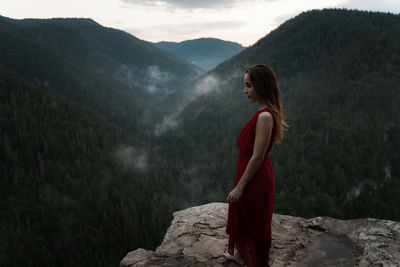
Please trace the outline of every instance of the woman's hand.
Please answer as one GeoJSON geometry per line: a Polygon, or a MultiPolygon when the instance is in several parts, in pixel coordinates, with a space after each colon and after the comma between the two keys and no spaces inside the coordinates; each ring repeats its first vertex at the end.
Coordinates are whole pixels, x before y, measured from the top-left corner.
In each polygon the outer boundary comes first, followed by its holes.
{"type": "Polygon", "coordinates": [[[243,190],[239,187],[235,187],[229,194],[227,198],[227,201],[230,202],[235,202],[239,200],[243,192],[243,190]]]}

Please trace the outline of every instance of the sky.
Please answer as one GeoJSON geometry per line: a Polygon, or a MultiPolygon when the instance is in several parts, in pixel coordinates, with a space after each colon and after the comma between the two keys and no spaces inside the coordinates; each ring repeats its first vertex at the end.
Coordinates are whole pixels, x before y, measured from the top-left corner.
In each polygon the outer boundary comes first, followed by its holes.
{"type": "Polygon", "coordinates": [[[250,46],[266,35],[287,20],[294,17],[304,11],[326,8],[343,8],[387,12],[400,14],[400,0],[251,0],[159,0],[155,1],[149,0],[1,0],[0,15],[14,19],[33,18],[78,17],[90,18],[104,26],[118,29],[128,32],[141,39],[152,42],[165,41],[172,41],[177,42],[205,37],[212,37],[239,43],[245,46],[250,46]]]}

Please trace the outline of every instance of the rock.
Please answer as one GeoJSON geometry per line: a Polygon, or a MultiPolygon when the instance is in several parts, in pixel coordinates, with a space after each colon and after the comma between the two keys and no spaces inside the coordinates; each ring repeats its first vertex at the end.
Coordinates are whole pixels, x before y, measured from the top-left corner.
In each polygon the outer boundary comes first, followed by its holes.
{"type": "Polygon", "coordinates": [[[120,262],[121,266],[138,266],[140,262],[141,263],[142,263],[148,259],[151,258],[154,253],[153,251],[150,251],[140,248],[132,252],[129,252],[125,258],[120,262]]]}
{"type": "MultiPolygon", "coordinates": [[[[385,267],[400,266],[400,223],[395,221],[372,219],[340,220],[327,217],[319,217],[307,219],[285,215],[274,214],[272,222],[272,245],[270,257],[270,263],[272,267],[287,266],[357,266],[361,267],[368,266],[381,266],[385,267]]],[[[120,263],[120,267],[143,266],[240,266],[234,262],[226,259],[222,255],[226,249],[228,241],[228,236],[225,231],[228,205],[224,203],[211,203],[204,205],[190,208],[173,213],[173,220],[165,235],[162,243],[154,252],[146,250],[140,248],[128,254],[120,263]]]]}

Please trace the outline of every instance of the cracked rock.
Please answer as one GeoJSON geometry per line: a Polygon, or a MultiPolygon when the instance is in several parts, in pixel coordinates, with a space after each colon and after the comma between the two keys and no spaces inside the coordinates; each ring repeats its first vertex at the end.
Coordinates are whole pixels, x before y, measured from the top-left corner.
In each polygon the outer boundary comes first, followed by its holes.
{"type": "MultiPolygon", "coordinates": [[[[308,219],[284,215],[274,214],[272,222],[272,245],[270,257],[270,263],[272,267],[287,266],[296,266],[300,267],[313,266],[400,266],[400,223],[388,220],[380,220],[371,218],[351,220],[340,220],[327,217],[319,217],[308,219]]],[[[146,250],[140,248],[128,253],[126,257],[120,262],[120,267],[155,266],[240,266],[235,263],[224,258],[223,253],[227,247],[228,237],[225,232],[228,204],[224,203],[212,203],[190,208],[173,213],[173,219],[161,244],[154,252],[146,250]]]]}

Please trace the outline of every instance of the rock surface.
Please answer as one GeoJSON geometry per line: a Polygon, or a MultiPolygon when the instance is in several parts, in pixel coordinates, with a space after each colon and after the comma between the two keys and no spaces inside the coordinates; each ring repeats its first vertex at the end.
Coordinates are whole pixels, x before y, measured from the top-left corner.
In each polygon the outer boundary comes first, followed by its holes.
{"type": "MultiPolygon", "coordinates": [[[[308,219],[284,215],[274,214],[272,222],[272,245],[270,257],[270,263],[272,267],[285,266],[361,266],[376,266],[389,267],[400,266],[400,223],[395,221],[372,219],[340,220],[327,217],[319,217],[308,219]]],[[[137,266],[240,266],[234,262],[226,259],[222,256],[227,246],[228,237],[225,231],[228,205],[224,203],[212,203],[174,212],[172,222],[161,245],[154,251],[145,250],[140,248],[129,253],[120,263],[120,267],[137,266]]]]}

